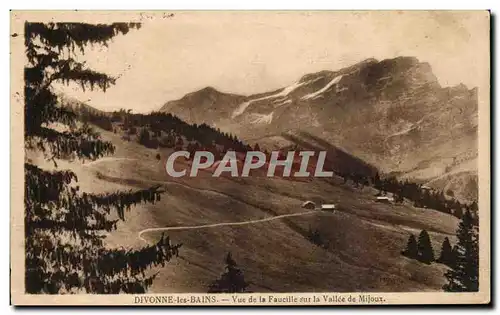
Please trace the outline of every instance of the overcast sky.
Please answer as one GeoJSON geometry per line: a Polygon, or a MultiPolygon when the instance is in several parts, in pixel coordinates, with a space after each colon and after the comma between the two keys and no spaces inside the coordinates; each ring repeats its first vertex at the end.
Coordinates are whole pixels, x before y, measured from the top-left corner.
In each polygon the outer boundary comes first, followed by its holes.
{"type": "Polygon", "coordinates": [[[335,70],[372,57],[380,60],[400,56],[415,56],[421,61],[430,63],[441,84],[446,86],[464,83],[470,88],[480,85],[484,70],[480,71],[477,65],[478,52],[487,50],[485,14],[423,12],[403,13],[394,11],[389,13],[371,12],[354,13],[344,12],[287,12],[283,13],[267,12],[179,12],[170,18],[163,18],[159,14],[153,19],[143,19],[143,28],[115,38],[108,48],[95,48],[88,51],[82,59],[95,69],[120,76],[117,84],[106,92],[83,92],[74,86],[63,88],[66,93],[101,109],[112,110],[122,108],[131,109],[135,112],[147,112],[158,109],[166,102],[207,86],[212,86],[222,91],[247,95],[276,89],[291,84],[305,74],[322,70],[335,70]]]}

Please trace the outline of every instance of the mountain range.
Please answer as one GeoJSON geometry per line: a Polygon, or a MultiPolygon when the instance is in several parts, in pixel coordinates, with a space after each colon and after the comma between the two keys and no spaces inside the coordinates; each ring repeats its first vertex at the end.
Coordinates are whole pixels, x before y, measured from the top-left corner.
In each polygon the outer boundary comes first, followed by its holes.
{"type": "Polygon", "coordinates": [[[477,88],[470,89],[462,84],[450,87],[441,86],[430,65],[413,57],[399,57],[380,61],[368,59],[348,67],[333,71],[327,70],[305,75],[290,85],[276,90],[247,96],[221,92],[211,86],[188,94],[180,99],[165,103],[159,111],[171,113],[190,123],[207,124],[235,134],[240,138],[250,143],[259,143],[261,148],[273,149],[299,142],[314,142],[336,147],[377,167],[383,172],[424,183],[431,187],[441,189],[458,199],[467,200],[477,199],[477,159],[478,107],[477,88]]]}
{"type": "MultiPolygon", "coordinates": [[[[229,251],[241,267],[252,292],[398,292],[439,291],[446,282],[444,275],[449,268],[440,263],[426,264],[400,254],[411,237],[427,230],[437,258],[446,237],[456,245],[455,232],[460,219],[449,213],[417,204],[410,199],[397,203],[382,203],[376,198],[383,192],[371,185],[358,185],[340,176],[299,180],[262,176],[238,177],[211,177],[211,170],[200,171],[199,176],[174,178],[166,174],[164,161],[179,148],[173,145],[146,146],[139,139],[144,130],[157,141],[173,135],[187,146],[193,141],[202,141],[210,128],[189,125],[172,116],[134,114],[129,111],[104,112],[61,94],[61,104],[72,108],[84,121],[95,125],[103,140],[111,142],[115,148],[114,155],[94,161],[58,161],[57,168],[70,169],[78,176],[78,186],[85,192],[104,193],[161,185],[166,192],[155,204],[140,204],[116,230],[107,235],[105,243],[108,248],[135,248],[158,241],[166,230],[172,243],[184,243],[179,255],[164,267],[159,267],[151,293],[204,293],[212,282],[225,271],[223,260],[229,251]],[[305,201],[335,205],[335,212],[304,209],[305,201]]],[[[402,57],[378,62],[372,59],[335,71],[324,71],[303,76],[289,86],[269,92],[248,96],[224,93],[212,88],[206,88],[189,94],[177,101],[168,102],[162,109],[190,123],[205,123],[232,134],[252,145],[258,142],[260,149],[293,148],[328,151],[328,162],[338,171],[370,174],[376,168],[384,173],[420,181],[467,201],[477,198],[477,90],[460,85],[455,87],[441,87],[429,65],[414,58],[402,57]]],[[[27,158],[38,166],[51,170],[57,167],[39,152],[26,152],[27,158]]],[[[179,168],[187,168],[190,162],[181,160],[179,168]]]]}

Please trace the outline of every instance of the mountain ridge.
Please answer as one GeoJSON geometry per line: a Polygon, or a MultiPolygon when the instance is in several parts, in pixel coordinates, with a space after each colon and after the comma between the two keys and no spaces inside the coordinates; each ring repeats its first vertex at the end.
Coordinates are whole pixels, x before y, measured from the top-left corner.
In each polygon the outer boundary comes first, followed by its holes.
{"type": "MultiPolygon", "coordinates": [[[[469,88],[463,84],[449,87],[441,86],[429,63],[420,61],[416,58],[403,56],[379,61],[371,58],[337,70],[325,70],[304,75],[290,85],[272,91],[246,96],[221,92],[209,87],[190,93],[178,100],[168,102],[159,110],[171,113],[190,123],[205,123],[237,135],[243,140],[260,138],[272,147],[274,141],[288,141],[279,136],[283,133],[305,131],[330,143],[344,148],[351,154],[359,157],[387,172],[399,172],[402,178],[411,178],[428,182],[447,173],[447,169],[460,167],[454,160],[465,155],[471,155],[467,163],[477,158],[477,88],[469,88]]],[[[470,180],[477,181],[477,166],[470,180]]],[[[477,196],[477,192],[468,191],[463,194],[477,196]]]]}

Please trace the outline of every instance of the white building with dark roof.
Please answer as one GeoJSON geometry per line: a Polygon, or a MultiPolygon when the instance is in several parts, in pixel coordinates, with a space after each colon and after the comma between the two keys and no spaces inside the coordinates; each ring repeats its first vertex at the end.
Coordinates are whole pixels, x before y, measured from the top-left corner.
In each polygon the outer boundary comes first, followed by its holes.
{"type": "Polygon", "coordinates": [[[321,206],[321,210],[328,211],[333,211],[337,208],[336,207],[334,204],[322,204],[321,206]]]}
{"type": "Polygon", "coordinates": [[[377,202],[386,203],[392,203],[394,202],[394,198],[393,197],[383,196],[377,196],[376,199],[377,202]]]}

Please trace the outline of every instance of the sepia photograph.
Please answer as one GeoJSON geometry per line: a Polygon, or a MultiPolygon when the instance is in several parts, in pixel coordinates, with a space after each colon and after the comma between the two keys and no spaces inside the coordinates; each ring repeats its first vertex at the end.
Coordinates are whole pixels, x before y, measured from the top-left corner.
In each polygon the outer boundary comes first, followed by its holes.
{"type": "Polygon", "coordinates": [[[10,12],[11,142],[11,303],[15,305],[253,305],[258,306],[283,305],[490,304],[490,11],[15,11],[10,12]]]}

